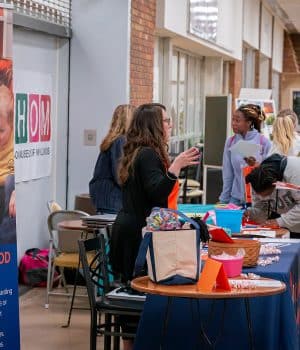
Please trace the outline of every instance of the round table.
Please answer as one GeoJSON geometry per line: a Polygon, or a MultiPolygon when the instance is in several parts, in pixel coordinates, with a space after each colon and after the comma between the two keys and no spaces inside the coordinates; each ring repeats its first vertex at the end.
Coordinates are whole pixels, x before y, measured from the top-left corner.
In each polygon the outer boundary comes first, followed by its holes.
{"type": "MultiPolygon", "coordinates": [[[[154,283],[150,280],[148,276],[142,276],[144,277],[139,277],[131,281],[131,287],[139,291],[151,294],[155,294],[164,296],[196,298],[211,299],[238,298],[246,298],[264,296],[268,296],[283,293],[286,289],[286,285],[280,281],[280,286],[276,287],[256,287],[252,289],[233,289],[230,291],[225,291],[221,289],[215,289],[210,292],[202,291],[198,288],[197,284],[183,285],[165,285],[154,283]]],[[[271,279],[261,278],[261,280],[266,281],[276,281],[271,279]]],[[[234,278],[235,280],[239,278],[234,278]]]]}
{"type": "MultiPolygon", "coordinates": [[[[256,297],[265,297],[283,293],[286,289],[285,282],[277,281],[278,286],[270,287],[257,287],[249,289],[232,289],[231,291],[227,291],[219,289],[214,289],[211,291],[201,291],[196,284],[190,285],[163,285],[152,282],[147,275],[131,280],[131,287],[141,292],[169,297],[168,298],[167,305],[164,318],[160,348],[163,347],[165,340],[172,302],[173,297],[182,297],[190,299],[191,307],[191,311],[193,302],[198,299],[224,299],[224,309],[226,300],[230,298],[242,298],[244,299],[249,337],[250,349],[254,350],[254,341],[252,331],[252,325],[250,313],[250,307],[249,298],[256,297]]],[[[222,333],[222,327],[220,327],[220,334],[213,340],[209,338],[206,332],[205,327],[201,320],[200,325],[200,330],[197,332],[199,339],[204,340],[209,348],[214,349],[218,340],[222,333]]],[[[275,280],[265,278],[261,278],[261,280],[266,281],[275,282],[275,280]]],[[[227,320],[223,319],[223,323],[227,320]]],[[[200,320],[200,315],[197,316],[200,320]]]]}
{"type": "Polygon", "coordinates": [[[71,220],[61,221],[58,225],[59,228],[61,229],[70,230],[74,230],[85,231],[89,230],[88,226],[84,224],[83,223],[81,219],[79,220],[71,220]]]}

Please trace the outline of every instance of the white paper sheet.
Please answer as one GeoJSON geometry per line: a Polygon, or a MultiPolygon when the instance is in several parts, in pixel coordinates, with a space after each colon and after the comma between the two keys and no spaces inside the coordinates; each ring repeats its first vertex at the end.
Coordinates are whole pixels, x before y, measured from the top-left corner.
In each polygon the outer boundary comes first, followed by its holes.
{"type": "Polygon", "coordinates": [[[240,140],[230,148],[231,152],[237,154],[241,155],[243,157],[248,157],[253,156],[251,157],[256,157],[258,151],[260,151],[261,147],[261,145],[260,144],[256,144],[248,141],[240,140]]]}
{"type": "Polygon", "coordinates": [[[281,287],[282,285],[283,284],[279,281],[275,280],[263,280],[265,279],[259,280],[239,279],[229,279],[229,281],[233,284],[239,284],[244,283],[250,286],[255,287],[281,287]]]}

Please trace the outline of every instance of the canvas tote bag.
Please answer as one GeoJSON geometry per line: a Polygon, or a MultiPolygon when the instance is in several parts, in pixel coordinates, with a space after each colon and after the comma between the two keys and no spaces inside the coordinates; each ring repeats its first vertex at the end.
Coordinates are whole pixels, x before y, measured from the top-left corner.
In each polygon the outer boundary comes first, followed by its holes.
{"type": "Polygon", "coordinates": [[[186,222],[192,224],[195,229],[186,229],[149,231],[145,227],[143,230],[143,239],[141,243],[135,265],[135,275],[138,276],[143,269],[146,259],[148,268],[148,277],[154,282],[167,285],[192,284],[197,282],[199,278],[200,268],[200,249],[201,245],[200,234],[200,228],[197,222],[189,218],[182,213],[178,211],[170,209],[162,209],[165,211],[170,211],[176,214],[186,222]]]}

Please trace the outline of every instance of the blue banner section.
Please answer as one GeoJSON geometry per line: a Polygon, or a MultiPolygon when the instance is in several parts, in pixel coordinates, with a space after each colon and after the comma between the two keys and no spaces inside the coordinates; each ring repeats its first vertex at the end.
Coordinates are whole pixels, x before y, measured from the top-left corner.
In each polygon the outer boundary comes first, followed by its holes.
{"type": "Polygon", "coordinates": [[[16,244],[0,245],[0,349],[15,350],[20,349],[19,322],[19,303],[18,282],[17,278],[18,274],[17,267],[17,249],[16,244]]]}

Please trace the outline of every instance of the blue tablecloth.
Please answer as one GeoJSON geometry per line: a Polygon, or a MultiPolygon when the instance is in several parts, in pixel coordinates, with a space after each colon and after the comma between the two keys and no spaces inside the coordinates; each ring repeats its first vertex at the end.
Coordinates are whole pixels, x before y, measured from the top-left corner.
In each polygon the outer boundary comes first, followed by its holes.
{"type": "MultiPolygon", "coordinates": [[[[293,244],[282,248],[282,253],[279,262],[271,265],[245,269],[244,272],[253,272],[263,276],[283,280],[287,285],[287,291],[279,295],[267,297],[258,297],[249,299],[255,349],[260,350],[299,350],[300,338],[300,301],[298,288],[300,268],[300,244],[293,244]]],[[[208,335],[214,340],[223,324],[224,328],[215,348],[224,350],[229,349],[245,350],[249,348],[249,340],[244,301],[243,299],[231,299],[226,301],[224,310],[224,300],[200,300],[184,298],[173,298],[173,303],[163,350],[179,350],[206,349],[205,344],[199,340],[199,333],[200,325],[196,317],[197,303],[199,303],[201,320],[208,335]],[[221,321],[223,310],[225,314],[225,323],[221,321]]],[[[168,298],[162,296],[148,295],[145,304],[143,313],[140,322],[135,342],[134,350],[154,350],[159,349],[164,317],[168,298]]]]}

